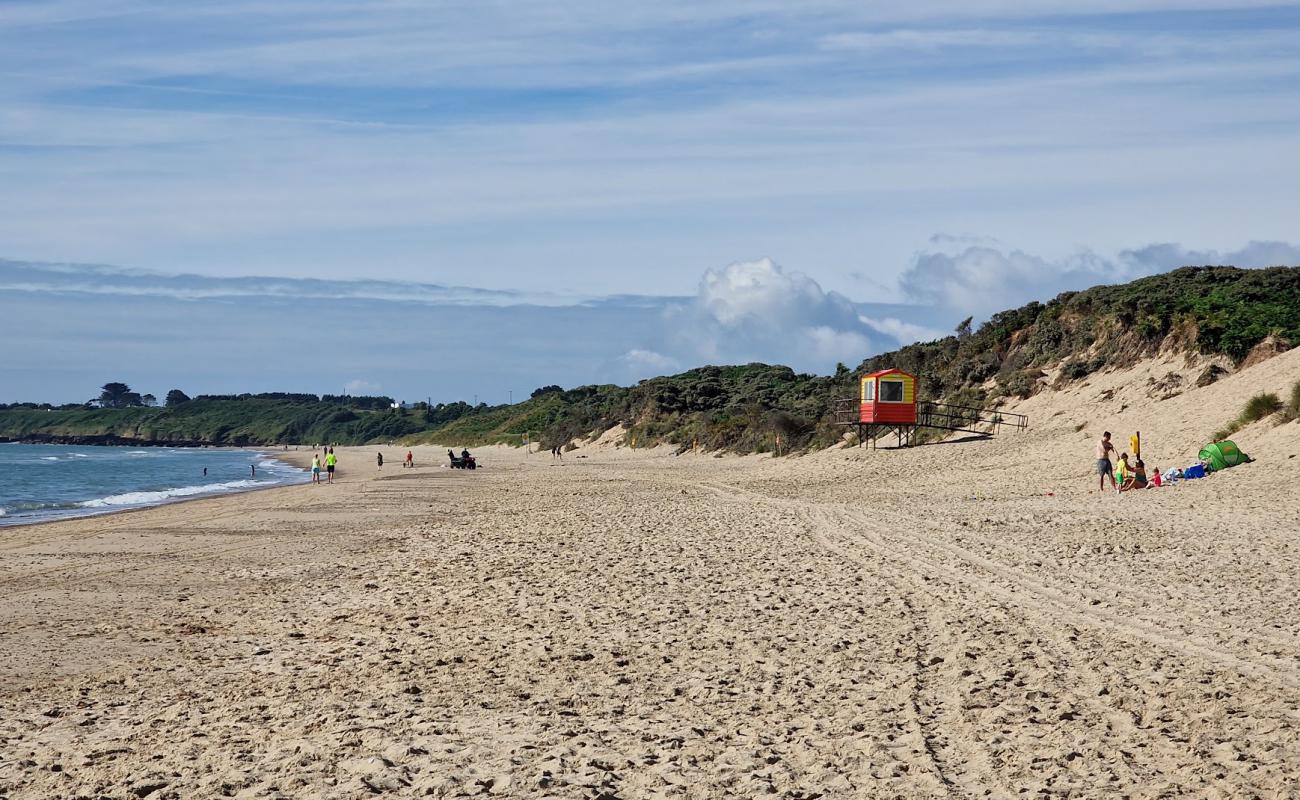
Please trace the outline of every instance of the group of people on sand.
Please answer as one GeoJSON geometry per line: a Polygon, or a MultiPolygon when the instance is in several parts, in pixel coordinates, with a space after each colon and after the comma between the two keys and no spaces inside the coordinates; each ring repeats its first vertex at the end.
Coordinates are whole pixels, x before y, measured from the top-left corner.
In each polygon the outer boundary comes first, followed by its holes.
{"type": "Polygon", "coordinates": [[[1111,433],[1107,430],[1095,446],[1096,468],[1099,479],[1099,491],[1106,491],[1105,483],[1109,478],[1112,489],[1119,493],[1135,490],[1161,486],[1162,480],[1159,468],[1155,468],[1149,477],[1144,461],[1136,453],[1131,463],[1127,452],[1120,453],[1116,464],[1112,465],[1111,457],[1117,450],[1111,442],[1111,433]]]}
{"type": "MultiPolygon", "coordinates": [[[[414,468],[413,455],[413,451],[408,450],[402,465],[405,468],[414,468]]],[[[382,451],[378,452],[376,457],[377,469],[382,469],[384,462],[384,457],[382,451]]]]}
{"type": "Polygon", "coordinates": [[[321,455],[314,452],[311,466],[312,478],[312,483],[320,483],[322,462],[325,468],[327,483],[333,483],[333,479],[337,464],[337,460],[332,447],[323,447],[321,455]]]}

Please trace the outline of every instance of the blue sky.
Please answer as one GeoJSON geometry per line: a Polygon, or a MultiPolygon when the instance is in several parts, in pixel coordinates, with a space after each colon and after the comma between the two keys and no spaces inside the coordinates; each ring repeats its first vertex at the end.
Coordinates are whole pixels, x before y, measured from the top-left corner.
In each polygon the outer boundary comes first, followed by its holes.
{"type": "MultiPolygon", "coordinates": [[[[539,314],[532,336],[544,346],[583,352],[546,383],[595,381],[611,363],[635,372],[745,354],[815,370],[1036,296],[1173,267],[1181,259],[1294,264],[1300,159],[1300,5],[1229,2],[1094,2],[971,0],[890,5],[855,2],[445,3],[297,0],[169,3],[134,0],[0,1],[0,260],[0,304],[80,312],[105,326],[70,340],[63,329],[24,340],[38,354],[113,339],[122,316],[235,303],[241,316],[270,301],[251,290],[232,300],[182,295],[176,282],[153,294],[123,294],[123,269],[267,286],[247,276],[283,279],[280,293],[333,309],[305,280],[462,287],[500,293],[476,305],[457,294],[454,312],[491,320],[511,304],[539,314]],[[93,291],[29,279],[40,264],[117,264],[93,291]],[[644,323],[617,324],[591,310],[624,295],[659,298],[644,323]],[[566,313],[593,314],[592,349],[578,348],[553,320],[566,313]],[[729,302],[790,327],[787,337],[718,310],[729,302]],[[880,313],[855,323],[839,300],[880,313]]],[[[480,356],[464,368],[469,383],[500,384],[525,370],[509,345],[464,344],[480,356]]],[[[346,380],[370,381],[395,394],[426,395],[418,376],[365,376],[365,320],[386,314],[349,318],[358,354],[346,380]]],[[[37,360],[0,389],[0,400],[73,393],[37,360]]],[[[310,387],[272,385],[285,355],[272,347],[246,365],[249,389],[310,387]]],[[[168,365],[190,351],[165,338],[152,344],[150,363],[168,365]]],[[[445,349],[416,357],[426,371],[452,362],[445,349]]],[[[350,303],[395,303],[329,284],[350,303]]],[[[69,382],[105,361],[65,367],[69,382]]]]}

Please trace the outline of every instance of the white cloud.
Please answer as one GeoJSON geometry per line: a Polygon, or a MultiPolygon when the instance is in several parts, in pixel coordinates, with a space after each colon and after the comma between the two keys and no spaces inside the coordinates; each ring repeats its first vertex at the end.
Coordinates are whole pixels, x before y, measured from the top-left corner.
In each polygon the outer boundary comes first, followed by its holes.
{"type": "Polygon", "coordinates": [[[705,360],[728,363],[754,361],[788,364],[800,370],[827,371],[837,360],[854,364],[870,352],[869,328],[861,320],[853,302],[841,294],[825,291],[815,280],[800,272],[787,272],[769,258],[751,262],[741,262],[707,270],[701,280],[697,294],[687,306],[676,308],[666,321],[674,351],[681,360],[705,360]]]}
{"type": "Polygon", "coordinates": [[[675,373],[682,370],[682,364],[674,358],[653,350],[635,348],[627,351],[601,366],[597,373],[602,381],[624,385],[631,384],[646,378],[675,373]]]}
{"type": "Polygon", "coordinates": [[[905,295],[911,300],[978,314],[993,312],[1032,299],[1045,299],[1065,289],[1121,280],[1127,276],[1120,265],[1100,259],[1088,251],[1082,251],[1069,258],[1054,262],[1022,251],[981,245],[965,247],[955,252],[932,251],[918,253],[911,266],[899,279],[905,295]]]}
{"type": "Polygon", "coordinates": [[[344,383],[344,389],[348,395],[361,396],[377,395],[381,393],[382,389],[381,385],[362,379],[354,379],[344,383]]]}
{"type": "Polygon", "coordinates": [[[852,50],[919,49],[930,50],[947,47],[1011,47],[1036,43],[1042,40],[1042,35],[1032,31],[1010,31],[975,29],[898,29],[875,32],[847,32],[827,35],[818,42],[821,47],[828,50],[852,50]]]}
{"type": "Polygon", "coordinates": [[[892,337],[901,345],[922,341],[931,341],[944,337],[947,333],[936,329],[890,317],[874,319],[863,316],[862,322],[874,330],[892,337]]]}
{"type": "Polygon", "coordinates": [[[233,299],[252,297],[291,300],[375,300],[441,306],[515,306],[519,305],[566,306],[595,300],[589,297],[538,292],[520,292],[400,281],[281,278],[259,276],[215,277],[187,274],[173,274],[96,265],[22,262],[0,258],[0,291],[48,292],[137,297],[159,297],[180,300],[233,299]]]}
{"type": "Polygon", "coordinates": [[[1221,252],[1214,250],[1189,250],[1176,243],[1157,243],[1134,249],[1121,251],[1119,259],[1139,271],[1149,272],[1172,269],[1182,266],[1217,265],[1229,265],[1247,268],[1300,265],[1300,246],[1280,241],[1251,241],[1243,247],[1233,251],[1221,252]]]}
{"type": "Polygon", "coordinates": [[[962,240],[933,237],[930,243],[940,248],[918,253],[910,266],[899,278],[903,293],[911,301],[949,308],[962,314],[984,315],[1034,300],[1046,301],[1062,291],[1077,290],[1100,284],[1120,283],[1184,266],[1223,265],[1250,268],[1285,265],[1300,265],[1300,246],[1278,241],[1254,241],[1236,250],[1221,252],[1214,250],[1189,250],[1176,243],[1159,243],[1122,251],[1115,257],[1106,257],[1084,248],[1064,258],[1050,259],[994,243],[960,246],[962,240]],[[955,250],[941,250],[943,244],[959,245],[955,250]]]}

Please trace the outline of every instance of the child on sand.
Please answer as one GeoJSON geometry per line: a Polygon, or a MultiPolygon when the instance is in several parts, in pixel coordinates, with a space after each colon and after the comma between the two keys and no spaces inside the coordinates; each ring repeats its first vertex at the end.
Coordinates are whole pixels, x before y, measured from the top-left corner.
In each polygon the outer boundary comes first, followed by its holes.
{"type": "Polygon", "coordinates": [[[1120,492],[1147,488],[1148,484],[1146,475],[1144,462],[1140,459],[1138,459],[1132,469],[1132,471],[1122,483],[1120,487],[1120,492]]]}

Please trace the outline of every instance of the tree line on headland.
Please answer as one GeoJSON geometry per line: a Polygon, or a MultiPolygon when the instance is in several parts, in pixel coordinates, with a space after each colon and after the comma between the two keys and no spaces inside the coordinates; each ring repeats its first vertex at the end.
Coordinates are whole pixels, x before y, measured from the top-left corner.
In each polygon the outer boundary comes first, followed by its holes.
{"type": "MultiPolygon", "coordinates": [[[[1300,340],[1300,268],[1239,269],[1230,267],[1189,267],[1119,285],[1095,287],[997,313],[974,330],[966,319],[953,335],[870,357],[852,370],[841,363],[832,375],[808,375],[774,365],[704,366],[676,375],[652,378],[631,386],[540,387],[524,402],[502,405],[457,403],[401,405],[389,398],[280,393],[187,396],[177,388],[168,393],[162,406],[118,383],[105,385],[92,403],[53,407],[35,404],[0,405],[0,439],[89,443],[220,445],[263,445],[330,442],[341,444],[394,441],[467,444],[535,442],[547,447],[578,441],[622,425],[629,445],[672,444],[738,452],[795,451],[832,444],[843,433],[833,420],[834,399],[856,395],[858,375],[892,366],[918,374],[919,398],[988,407],[1014,397],[1027,397],[1048,387],[1049,369],[1057,385],[1084,379],[1093,372],[1127,366],[1161,351],[1194,351],[1240,363],[1263,341],[1281,350],[1300,340]]],[[[1218,374],[1208,369],[1202,380],[1214,380],[1218,374]]]]}

